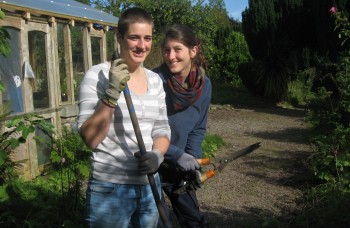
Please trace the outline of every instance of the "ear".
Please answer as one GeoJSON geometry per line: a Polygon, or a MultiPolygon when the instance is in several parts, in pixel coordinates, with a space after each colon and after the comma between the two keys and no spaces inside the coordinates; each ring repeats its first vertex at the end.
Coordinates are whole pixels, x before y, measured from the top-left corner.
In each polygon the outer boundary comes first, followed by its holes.
{"type": "Polygon", "coordinates": [[[116,34],[118,44],[119,42],[119,45],[122,39],[121,35],[118,31],[116,34]]]}
{"type": "Polygon", "coordinates": [[[197,56],[198,50],[198,46],[194,46],[191,50],[190,48],[190,58],[193,58],[191,59],[195,58],[196,54],[197,56]]]}

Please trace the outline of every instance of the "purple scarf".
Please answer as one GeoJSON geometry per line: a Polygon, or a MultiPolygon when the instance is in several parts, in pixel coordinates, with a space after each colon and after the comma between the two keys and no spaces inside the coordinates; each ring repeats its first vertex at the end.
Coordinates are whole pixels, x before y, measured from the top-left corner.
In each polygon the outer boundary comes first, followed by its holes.
{"type": "Polygon", "coordinates": [[[184,110],[198,100],[201,96],[204,85],[204,70],[196,65],[194,64],[191,68],[190,72],[184,83],[182,83],[180,75],[173,75],[167,79],[170,90],[172,93],[170,97],[174,110],[177,111],[184,110]]]}

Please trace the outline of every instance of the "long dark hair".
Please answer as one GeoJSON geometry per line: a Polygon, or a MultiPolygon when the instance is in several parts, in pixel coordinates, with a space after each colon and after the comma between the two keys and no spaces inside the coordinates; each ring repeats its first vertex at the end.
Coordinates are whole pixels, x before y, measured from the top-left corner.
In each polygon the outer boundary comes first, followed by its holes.
{"type": "Polygon", "coordinates": [[[165,30],[164,34],[164,38],[162,43],[162,47],[163,49],[165,45],[168,40],[175,40],[181,43],[190,49],[191,49],[195,46],[198,46],[198,51],[196,56],[194,59],[194,63],[195,63],[199,66],[204,67],[202,68],[207,69],[207,61],[204,55],[203,51],[202,42],[191,28],[185,25],[181,24],[177,24],[170,26],[165,30]]]}

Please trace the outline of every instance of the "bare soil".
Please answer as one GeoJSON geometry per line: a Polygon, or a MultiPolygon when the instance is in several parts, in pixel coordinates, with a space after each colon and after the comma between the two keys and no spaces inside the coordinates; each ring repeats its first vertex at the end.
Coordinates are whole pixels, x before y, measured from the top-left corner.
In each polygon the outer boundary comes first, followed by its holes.
{"type": "MultiPolygon", "coordinates": [[[[303,193],[310,172],[306,167],[306,162],[311,150],[308,140],[309,130],[305,121],[305,111],[301,109],[292,109],[264,106],[252,108],[234,108],[228,105],[220,106],[212,105],[209,115],[208,126],[208,133],[220,135],[224,140],[225,146],[218,151],[216,158],[227,157],[233,152],[248,146],[256,142],[261,142],[261,147],[252,153],[229,163],[221,173],[205,182],[204,186],[197,191],[201,211],[203,212],[209,223],[209,227],[286,227],[290,226],[296,211],[300,209],[298,202],[303,193]]],[[[173,220],[174,227],[179,227],[174,215],[173,220]]]]}

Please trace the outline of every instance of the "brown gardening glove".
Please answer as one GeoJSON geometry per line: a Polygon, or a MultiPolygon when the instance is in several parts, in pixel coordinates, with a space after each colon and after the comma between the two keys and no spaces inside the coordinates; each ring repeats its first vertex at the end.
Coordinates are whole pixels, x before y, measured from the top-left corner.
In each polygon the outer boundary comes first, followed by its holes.
{"type": "Polygon", "coordinates": [[[127,82],[130,78],[127,64],[126,64],[124,59],[120,59],[113,60],[111,64],[111,67],[109,73],[109,87],[106,91],[105,94],[105,98],[109,100],[107,101],[113,104],[113,105],[117,105],[117,100],[119,99],[121,91],[123,91],[127,83],[127,82]]]}

